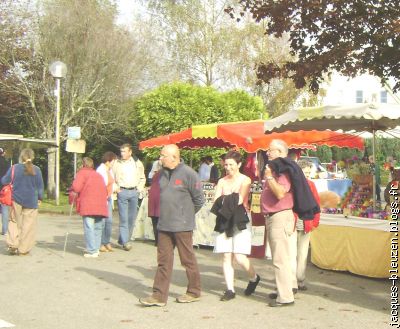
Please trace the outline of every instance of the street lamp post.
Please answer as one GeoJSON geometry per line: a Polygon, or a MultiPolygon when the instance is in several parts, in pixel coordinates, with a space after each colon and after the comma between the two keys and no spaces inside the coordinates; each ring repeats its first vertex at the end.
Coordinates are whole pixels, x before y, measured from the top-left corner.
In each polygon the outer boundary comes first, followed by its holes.
{"type": "Polygon", "coordinates": [[[56,189],[55,193],[56,201],[56,205],[59,205],[60,185],[60,121],[61,99],[61,79],[65,78],[67,71],[67,67],[62,61],[56,61],[51,64],[49,68],[51,75],[55,78],[56,82],[56,88],[55,92],[56,98],[56,106],[55,139],[57,148],[56,151],[56,174],[55,181],[56,189]]]}

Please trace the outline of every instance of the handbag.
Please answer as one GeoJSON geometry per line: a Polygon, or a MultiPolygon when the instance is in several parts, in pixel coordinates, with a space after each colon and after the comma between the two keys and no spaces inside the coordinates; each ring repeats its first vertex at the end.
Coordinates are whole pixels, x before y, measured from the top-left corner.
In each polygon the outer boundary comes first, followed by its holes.
{"type": "Polygon", "coordinates": [[[0,191],[0,204],[6,205],[8,206],[12,206],[12,194],[13,188],[14,170],[14,166],[12,166],[11,175],[11,182],[8,184],[4,185],[0,191]]]}

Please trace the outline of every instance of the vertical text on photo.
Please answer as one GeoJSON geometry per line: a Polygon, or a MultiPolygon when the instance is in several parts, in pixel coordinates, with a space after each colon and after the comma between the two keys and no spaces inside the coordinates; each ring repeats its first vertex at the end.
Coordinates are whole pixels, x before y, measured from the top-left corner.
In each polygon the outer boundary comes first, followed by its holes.
{"type": "Polygon", "coordinates": [[[398,310],[399,306],[398,291],[397,280],[398,282],[398,231],[399,203],[399,186],[398,182],[396,182],[391,184],[391,187],[389,192],[391,196],[390,211],[389,217],[390,223],[390,232],[394,234],[391,239],[391,246],[390,251],[391,255],[390,260],[389,280],[391,281],[391,292],[390,294],[391,298],[390,300],[391,320],[390,324],[392,327],[399,328],[399,319],[398,310]]]}

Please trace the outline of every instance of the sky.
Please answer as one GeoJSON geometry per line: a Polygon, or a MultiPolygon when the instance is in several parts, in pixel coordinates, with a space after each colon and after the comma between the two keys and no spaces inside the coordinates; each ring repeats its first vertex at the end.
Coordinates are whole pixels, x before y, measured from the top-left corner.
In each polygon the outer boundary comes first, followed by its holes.
{"type": "Polygon", "coordinates": [[[116,2],[118,6],[119,13],[119,18],[117,22],[120,24],[129,25],[132,20],[133,14],[139,10],[140,10],[140,5],[134,0],[117,0],[116,2]]]}

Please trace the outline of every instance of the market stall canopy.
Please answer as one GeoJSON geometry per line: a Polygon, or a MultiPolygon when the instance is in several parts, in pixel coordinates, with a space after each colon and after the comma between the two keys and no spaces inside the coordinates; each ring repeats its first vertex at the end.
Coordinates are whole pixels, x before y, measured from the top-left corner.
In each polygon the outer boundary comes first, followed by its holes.
{"type": "MultiPolygon", "coordinates": [[[[375,163],[375,139],[376,131],[385,131],[400,125],[400,105],[384,104],[355,104],[346,106],[328,106],[308,108],[302,108],[295,110],[289,111],[282,115],[265,122],[264,130],[268,137],[271,132],[281,132],[317,129],[319,130],[332,129],[341,129],[345,131],[371,132],[373,136],[372,151],[373,158],[375,163]]],[[[373,208],[375,209],[376,186],[375,181],[376,178],[374,174],[373,189],[373,208]]]]}
{"type": "Polygon", "coordinates": [[[312,148],[312,145],[321,145],[356,148],[362,150],[364,147],[363,139],[357,136],[331,131],[306,131],[264,134],[264,120],[255,120],[253,121],[248,121],[228,123],[220,123],[205,125],[196,125],[183,131],[149,139],[138,143],[141,150],[148,148],[159,147],[169,144],[176,144],[181,148],[187,148],[191,149],[200,148],[208,146],[223,148],[240,148],[250,153],[256,152],[259,150],[266,150],[271,140],[279,138],[285,140],[290,148],[312,148]]]}
{"type": "Polygon", "coordinates": [[[289,111],[282,115],[272,119],[265,121],[264,129],[266,134],[273,132],[295,131],[304,130],[314,130],[312,129],[325,130],[327,129],[336,130],[340,129],[344,131],[373,132],[380,130],[383,131],[394,128],[400,124],[400,105],[378,104],[355,104],[357,105],[339,106],[329,106],[302,108],[289,111]]]}

